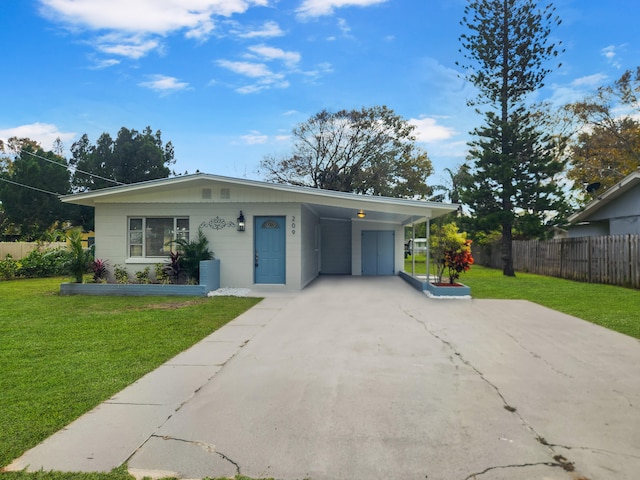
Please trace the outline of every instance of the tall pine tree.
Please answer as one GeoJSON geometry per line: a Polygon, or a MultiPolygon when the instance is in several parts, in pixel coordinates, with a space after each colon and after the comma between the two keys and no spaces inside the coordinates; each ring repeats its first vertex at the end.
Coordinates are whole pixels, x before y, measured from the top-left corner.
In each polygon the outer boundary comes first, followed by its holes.
{"type": "Polygon", "coordinates": [[[469,103],[485,117],[485,124],[471,132],[476,137],[470,144],[469,159],[473,162],[461,193],[461,200],[472,209],[482,229],[489,231],[499,229],[502,233],[502,263],[504,275],[514,276],[512,249],[513,231],[517,230],[529,236],[539,235],[552,214],[562,208],[562,193],[553,179],[565,168],[558,156],[558,146],[553,138],[542,131],[539,113],[531,111],[527,103],[528,96],[543,86],[544,79],[550,71],[545,66],[546,62],[558,55],[559,50],[549,39],[552,27],[559,25],[560,21],[552,4],[540,9],[535,0],[470,0],[461,23],[468,31],[460,37],[465,64],[461,65],[467,72],[466,78],[476,86],[479,92],[477,99],[469,103]]]}

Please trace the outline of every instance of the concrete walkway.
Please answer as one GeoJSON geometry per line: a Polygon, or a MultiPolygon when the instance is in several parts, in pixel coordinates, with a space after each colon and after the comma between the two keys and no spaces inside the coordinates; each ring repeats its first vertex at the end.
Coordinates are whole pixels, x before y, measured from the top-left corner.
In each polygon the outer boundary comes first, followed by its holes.
{"type": "Polygon", "coordinates": [[[11,469],[82,471],[107,471],[126,462],[135,476],[196,478],[241,475],[289,480],[418,479],[426,480],[637,479],[640,471],[640,341],[524,301],[462,300],[430,300],[397,277],[322,277],[299,294],[270,296],[246,313],[76,421],[15,461],[11,469]]]}

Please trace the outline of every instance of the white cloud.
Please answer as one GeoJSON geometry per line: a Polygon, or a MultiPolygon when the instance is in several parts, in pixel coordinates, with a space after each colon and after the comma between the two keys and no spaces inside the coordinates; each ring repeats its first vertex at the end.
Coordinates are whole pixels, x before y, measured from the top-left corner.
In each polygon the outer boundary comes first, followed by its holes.
{"type": "Polygon", "coordinates": [[[245,143],[250,145],[261,144],[265,144],[268,140],[268,136],[261,133],[257,131],[251,131],[250,133],[241,137],[245,143]]]}
{"type": "Polygon", "coordinates": [[[273,88],[288,88],[291,84],[281,76],[277,75],[271,78],[265,78],[252,85],[248,85],[236,88],[236,92],[244,94],[258,93],[265,90],[273,88]]]}
{"type": "Polygon", "coordinates": [[[105,31],[117,34],[124,38],[136,38],[138,41],[121,43],[98,41],[97,46],[98,50],[133,58],[139,58],[160,45],[154,37],[184,31],[187,38],[203,39],[208,37],[215,28],[214,17],[227,17],[246,12],[251,6],[268,6],[268,0],[106,0],[40,0],[42,14],[54,21],[63,23],[75,29],[84,29],[92,31],[105,31]]]}
{"type": "Polygon", "coordinates": [[[587,96],[595,92],[597,88],[606,84],[608,80],[607,75],[599,73],[578,78],[567,84],[555,84],[551,86],[553,92],[549,100],[550,104],[558,107],[584,99],[587,96]]]}
{"type": "Polygon", "coordinates": [[[243,38],[270,38],[282,36],[284,35],[284,33],[276,22],[272,21],[266,21],[262,27],[254,30],[245,31],[244,33],[238,33],[238,37],[243,38]]]}
{"type": "Polygon", "coordinates": [[[94,65],[90,68],[94,70],[98,70],[112,67],[117,65],[121,63],[121,61],[116,59],[96,59],[94,65]]]}
{"type": "Polygon", "coordinates": [[[108,0],[40,0],[44,14],[52,18],[72,25],[90,29],[153,33],[163,35],[175,31],[185,29],[189,32],[208,29],[207,25],[214,16],[230,17],[234,14],[245,13],[251,6],[268,6],[268,0],[108,0]]]}
{"type": "Polygon", "coordinates": [[[253,78],[268,77],[272,76],[273,74],[265,64],[261,63],[244,62],[238,61],[220,60],[216,63],[220,66],[238,74],[253,78]]]}
{"type": "Polygon", "coordinates": [[[164,95],[174,92],[186,89],[190,86],[185,82],[180,82],[177,78],[158,74],[150,76],[150,80],[139,84],[141,86],[159,92],[164,95]]]}
{"type": "Polygon", "coordinates": [[[255,85],[250,85],[237,88],[236,87],[236,92],[242,94],[249,94],[258,93],[261,91],[265,90],[267,87],[264,85],[259,85],[253,84],[255,85]]]}
{"type": "Polygon", "coordinates": [[[44,150],[51,150],[56,139],[60,138],[64,145],[68,149],[72,140],[77,136],[75,132],[61,132],[56,125],[45,123],[35,122],[35,123],[4,129],[0,129],[0,140],[7,141],[10,137],[29,138],[38,142],[44,150]]]}
{"type": "Polygon", "coordinates": [[[288,88],[290,84],[283,73],[276,73],[270,70],[266,64],[250,62],[238,61],[220,60],[216,62],[220,66],[240,75],[257,80],[256,83],[236,88],[237,92],[243,94],[257,93],[264,90],[272,88],[288,88]]]}
{"type": "Polygon", "coordinates": [[[267,60],[281,60],[290,67],[294,67],[301,61],[301,55],[297,52],[290,51],[288,52],[281,49],[264,45],[249,46],[249,51],[267,60]]]}
{"type": "Polygon", "coordinates": [[[203,40],[209,37],[209,36],[215,27],[214,23],[210,20],[204,21],[197,27],[188,31],[185,35],[186,38],[196,39],[203,40]]]}
{"type": "Polygon", "coordinates": [[[337,23],[339,28],[342,32],[345,37],[351,37],[351,28],[348,23],[344,18],[338,18],[337,23]]]}
{"type": "Polygon", "coordinates": [[[384,3],[388,0],[304,0],[301,6],[296,11],[300,17],[304,18],[324,16],[332,14],[336,8],[355,6],[364,7],[384,3]]]}
{"type": "Polygon", "coordinates": [[[332,73],[334,71],[333,66],[329,63],[325,62],[317,65],[315,69],[302,72],[302,74],[306,76],[314,79],[326,74],[332,73]]]}
{"type": "Polygon", "coordinates": [[[609,45],[601,50],[601,55],[606,58],[609,63],[613,66],[621,69],[622,65],[618,59],[619,57],[619,50],[623,49],[627,45],[618,45],[620,46],[613,45],[609,45]]]}
{"type": "Polygon", "coordinates": [[[575,79],[569,85],[576,88],[596,88],[606,83],[608,78],[606,74],[599,73],[575,79]]]}
{"type": "Polygon", "coordinates": [[[135,35],[128,36],[112,33],[113,34],[103,35],[96,40],[95,47],[100,51],[106,54],[138,59],[144,56],[152,50],[159,48],[160,44],[157,40],[135,35]]]}
{"type": "Polygon", "coordinates": [[[409,119],[408,122],[416,127],[414,133],[418,142],[428,143],[446,140],[456,135],[456,131],[448,127],[438,125],[436,119],[427,117],[422,117],[418,119],[409,119]]]}

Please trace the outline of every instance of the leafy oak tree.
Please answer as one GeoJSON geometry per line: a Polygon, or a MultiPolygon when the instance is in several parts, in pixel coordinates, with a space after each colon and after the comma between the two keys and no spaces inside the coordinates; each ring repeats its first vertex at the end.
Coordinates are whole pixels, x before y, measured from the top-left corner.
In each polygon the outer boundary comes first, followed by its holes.
{"type": "Polygon", "coordinates": [[[406,198],[425,198],[431,194],[431,187],[426,185],[426,179],[432,172],[432,165],[426,153],[415,145],[414,126],[385,106],[377,106],[358,110],[342,110],[335,112],[323,110],[293,129],[294,144],[292,154],[279,158],[269,155],[261,161],[261,170],[267,181],[338,191],[406,198]]]}
{"type": "Polygon", "coordinates": [[[106,131],[98,139],[94,146],[85,133],[71,148],[72,157],[69,162],[75,169],[72,179],[72,184],[75,191],[85,191],[114,186],[119,183],[123,184],[168,177],[171,173],[170,166],[175,163],[174,156],[174,150],[171,142],[163,143],[160,130],[153,133],[149,126],[140,132],[122,127],[114,140],[106,131]]]}
{"type": "Polygon", "coordinates": [[[611,85],[599,87],[594,94],[580,101],[566,105],[562,111],[566,114],[562,119],[568,126],[562,127],[572,133],[572,152],[568,174],[576,189],[583,190],[585,184],[599,182],[604,189],[613,185],[640,166],[640,123],[637,118],[640,113],[640,66],[635,71],[629,70],[625,72],[611,85]]]}
{"type": "Polygon", "coordinates": [[[485,124],[472,132],[475,138],[470,143],[469,159],[471,163],[468,176],[461,189],[461,199],[473,212],[480,228],[488,232],[499,228],[502,235],[501,257],[504,276],[514,276],[512,246],[514,229],[532,236],[543,234],[545,224],[554,213],[563,209],[563,195],[554,178],[564,169],[564,163],[558,156],[559,145],[553,137],[545,132],[542,115],[530,110],[527,100],[529,95],[543,86],[544,79],[550,71],[544,64],[559,53],[558,47],[549,40],[552,28],[560,23],[551,4],[541,9],[535,0],[471,0],[466,7],[461,24],[468,32],[460,36],[465,63],[460,65],[467,71],[466,78],[478,88],[478,98],[469,103],[484,116],[485,124]]]}

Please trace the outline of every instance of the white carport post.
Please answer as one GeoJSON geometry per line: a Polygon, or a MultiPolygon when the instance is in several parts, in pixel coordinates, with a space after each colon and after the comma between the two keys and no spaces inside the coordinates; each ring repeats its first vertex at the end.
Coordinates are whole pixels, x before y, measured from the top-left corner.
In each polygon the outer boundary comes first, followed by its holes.
{"type": "Polygon", "coordinates": [[[430,280],[430,245],[429,247],[430,241],[430,218],[425,216],[426,228],[426,282],[428,283],[430,280]]]}
{"type": "Polygon", "coordinates": [[[412,277],[415,277],[415,256],[413,253],[413,251],[415,243],[415,222],[412,222],[412,227],[411,248],[410,252],[412,260],[412,271],[411,273],[412,277]]]}

